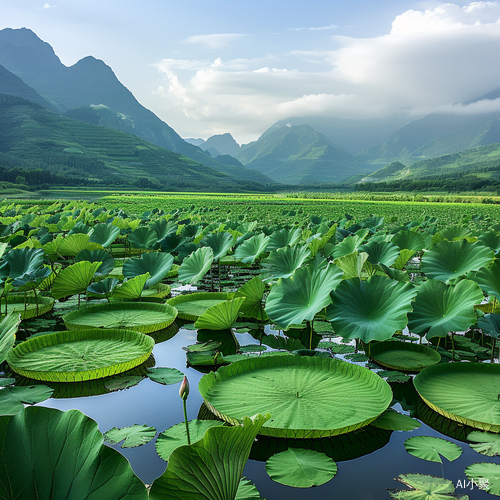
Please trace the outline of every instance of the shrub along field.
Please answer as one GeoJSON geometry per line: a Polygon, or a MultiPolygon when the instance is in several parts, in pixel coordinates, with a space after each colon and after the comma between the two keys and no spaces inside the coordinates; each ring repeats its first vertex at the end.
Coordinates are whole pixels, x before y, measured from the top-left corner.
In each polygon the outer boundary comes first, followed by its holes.
{"type": "Polygon", "coordinates": [[[463,498],[466,480],[476,499],[500,494],[500,365],[497,339],[500,335],[500,228],[497,205],[320,200],[250,196],[118,196],[106,196],[98,202],[4,203],[0,206],[0,309],[3,319],[0,325],[0,448],[0,497],[5,498],[165,498],[329,498],[335,497],[370,498],[463,498]],[[106,407],[106,422],[96,422],[78,410],[61,411],[56,408],[84,407],[89,400],[106,407]],[[167,411],[135,401],[144,391],[165,403],[167,411]],[[123,426],[118,400],[124,399],[133,422],[123,426]],[[175,367],[156,363],[177,346],[175,367]],[[127,449],[155,442],[146,454],[135,455],[127,449]],[[363,471],[363,480],[353,483],[349,463],[363,471]],[[172,409],[183,405],[188,404],[190,423],[172,409]],[[254,471],[253,463],[262,465],[251,482],[241,477],[254,471]],[[441,463],[445,456],[446,468],[433,469],[432,462],[441,463]],[[121,451],[107,446],[124,441],[121,451]],[[189,402],[197,402],[198,418],[189,402]],[[164,464],[156,474],[155,460],[164,464]]]}

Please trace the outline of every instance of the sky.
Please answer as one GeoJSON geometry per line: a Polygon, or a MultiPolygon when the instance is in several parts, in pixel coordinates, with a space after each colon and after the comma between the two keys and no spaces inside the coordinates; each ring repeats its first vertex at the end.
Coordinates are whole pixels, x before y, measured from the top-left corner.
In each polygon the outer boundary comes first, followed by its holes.
{"type": "Polygon", "coordinates": [[[278,120],[294,117],[322,116],[363,119],[395,117],[417,119],[431,112],[474,113],[500,111],[500,100],[471,102],[500,87],[500,1],[452,2],[423,2],[408,0],[313,0],[306,1],[256,0],[175,0],[0,0],[0,28],[29,28],[51,45],[63,64],[69,67],[88,54],[103,60],[143,106],[150,109],[185,138],[204,138],[228,132],[241,144],[255,140],[278,120]]]}

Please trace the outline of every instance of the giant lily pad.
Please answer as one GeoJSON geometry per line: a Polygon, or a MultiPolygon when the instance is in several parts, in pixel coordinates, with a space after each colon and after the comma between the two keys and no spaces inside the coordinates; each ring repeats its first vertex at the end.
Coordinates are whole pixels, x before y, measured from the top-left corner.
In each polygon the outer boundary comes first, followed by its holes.
{"type": "Polygon", "coordinates": [[[115,450],[103,445],[103,439],[96,422],[77,410],[62,411],[43,407],[29,407],[12,417],[0,417],[0,453],[3,459],[0,463],[0,495],[4,498],[29,499],[59,499],[76,500],[80,499],[133,500],[147,500],[148,496],[145,486],[134,474],[126,458],[115,450]]]}
{"type": "Polygon", "coordinates": [[[429,347],[424,345],[409,342],[391,341],[387,341],[374,344],[370,348],[370,354],[373,360],[382,366],[392,369],[407,372],[416,372],[420,371],[428,366],[431,366],[440,362],[441,358],[440,354],[429,347]]]}
{"type": "Polygon", "coordinates": [[[195,293],[180,295],[167,300],[167,304],[171,305],[177,309],[179,318],[188,321],[195,321],[209,308],[219,303],[223,302],[232,298],[233,293],[219,292],[197,292],[195,293]]]}
{"type": "Polygon", "coordinates": [[[435,411],[448,418],[475,428],[492,432],[500,433],[500,365],[479,363],[451,363],[442,365],[437,365],[427,368],[415,377],[414,384],[416,389],[426,404],[435,411]]]}
{"type": "Polygon", "coordinates": [[[392,391],[386,382],[368,369],[332,358],[300,356],[265,356],[243,360],[205,375],[200,381],[199,390],[211,411],[221,418],[233,424],[239,423],[244,416],[264,408],[273,416],[263,427],[259,433],[277,437],[291,437],[295,438],[322,437],[345,433],[362,427],[377,418],[389,405],[392,399],[392,391]]]}
{"type": "Polygon", "coordinates": [[[40,336],[36,336],[20,344],[9,352],[6,360],[13,371],[25,377],[37,380],[60,382],[70,382],[95,379],[117,374],[131,369],[147,360],[151,353],[154,346],[154,340],[148,336],[132,330],[118,330],[91,329],[87,330],[65,331],[40,336]]]}
{"type": "Polygon", "coordinates": [[[68,329],[104,328],[123,328],[132,329],[144,333],[149,333],[166,328],[174,321],[177,315],[177,310],[173,307],[167,304],[128,302],[118,302],[120,303],[100,304],[91,306],[83,307],[78,310],[73,311],[63,316],[64,323],[68,329]]]}
{"type": "Polygon", "coordinates": [[[13,313],[21,315],[21,320],[30,319],[44,314],[52,309],[55,302],[53,298],[41,296],[24,298],[23,296],[11,295],[10,296],[1,298],[0,303],[0,308],[3,314],[6,308],[8,314],[13,313]]]}

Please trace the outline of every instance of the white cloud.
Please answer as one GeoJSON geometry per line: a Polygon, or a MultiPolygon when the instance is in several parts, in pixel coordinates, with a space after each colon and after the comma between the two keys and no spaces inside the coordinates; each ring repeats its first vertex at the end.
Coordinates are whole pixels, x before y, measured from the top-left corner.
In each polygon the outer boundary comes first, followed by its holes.
{"type": "Polygon", "coordinates": [[[197,35],[189,37],[183,41],[186,43],[193,44],[200,44],[208,48],[213,49],[218,49],[223,48],[228,46],[235,40],[246,35],[240,34],[211,34],[209,35],[197,35]]]}
{"type": "Polygon", "coordinates": [[[43,5],[43,9],[48,9],[52,7],[54,7],[48,3],[46,3],[43,5]]]}
{"type": "MultiPolygon", "coordinates": [[[[178,130],[190,130],[190,135],[206,136],[229,131],[243,142],[254,139],[275,121],[292,116],[330,115],[346,118],[370,118],[403,113],[409,117],[418,117],[434,111],[464,113],[497,111],[500,107],[500,102],[483,101],[470,105],[461,104],[500,87],[500,68],[495,58],[500,52],[500,4],[496,2],[474,2],[464,6],[447,3],[425,10],[409,10],[396,17],[388,35],[367,39],[333,36],[330,47],[321,47],[317,50],[295,50],[287,54],[265,56],[257,59],[165,60],[156,65],[167,80],[163,92],[165,108],[179,118],[178,130]]],[[[205,43],[215,49],[218,44],[229,43],[229,37],[242,35],[207,35],[207,39],[192,37],[191,43],[205,43]]]]}

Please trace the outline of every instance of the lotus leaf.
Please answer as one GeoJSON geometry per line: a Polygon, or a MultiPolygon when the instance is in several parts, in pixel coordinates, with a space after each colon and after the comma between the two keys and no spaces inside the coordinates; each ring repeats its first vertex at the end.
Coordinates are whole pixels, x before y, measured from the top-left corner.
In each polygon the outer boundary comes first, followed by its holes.
{"type": "Polygon", "coordinates": [[[21,320],[19,313],[11,313],[4,317],[0,324],[0,364],[5,360],[8,353],[15,343],[16,333],[18,329],[19,324],[21,320]]]}
{"type": "Polygon", "coordinates": [[[413,256],[415,252],[413,250],[403,249],[402,248],[398,257],[391,267],[393,267],[398,270],[402,270],[407,263],[409,259],[413,256]]]}
{"type": "Polygon", "coordinates": [[[124,439],[124,441],[121,446],[123,448],[139,447],[151,441],[156,436],[156,428],[143,425],[133,424],[133,426],[121,428],[119,429],[115,427],[104,433],[105,440],[112,444],[117,444],[124,439]]]}
{"type": "Polygon", "coordinates": [[[44,254],[43,250],[39,249],[21,248],[23,249],[13,249],[2,258],[6,264],[6,270],[8,274],[3,276],[11,278],[17,278],[22,276],[25,274],[33,272],[43,265],[44,254]]]}
{"type": "Polygon", "coordinates": [[[90,241],[90,237],[88,234],[80,233],[76,233],[67,236],[61,240],[57,250],[57,253],[63,256],[75,256],[79,254],[82,250],[87,250],[92,251],[97,250],[102,248],[100,244],[90,241]]]}
{"type": "Polygon", "coordinates": [[[32,271],[14,279],[13,278],[12,285],[20,291],[34,290],[40,286],[52,273],[51,267],[41,267],[36,270],[32,271]]]}
{"type": "Polygon", "coordinates": [[[411,431],[421,426],[421,423],[407,415],[402,414],[391,408],[389,408],[370,424],[379,428],[394,431],[411,431]]]}
{"type": "Polygon", "coordinates": [[[132,278],[124,281],[120,286],[116,288],[113,295],[113,299],[122,300],[131,300],[138,299],[143,293],[145,285],[150,276],[148,272],[144,273],[146,274],[139,275],[132,278]]]}
{"type": "Polygon", "coordinates": [[[150,500],[161,500],[165,498],[183,500],[187,498],[194,500],[233,500],[236,496],[241,476],[255,438],[261,427],[270,415],[263,416],[259,414],[251,418],[245,417],[242,425],[231,427],[213,427],[207,430],[201,440],[189,446],[181,446],[171,453],[166,471],[162,476],[155,480],[151,488],[150,495],[150,500]]]}
{"type": "Polygon", "coordinates": [[[478,239],[481,244],[492,249],[494,252],[498,252],[500,249],[500,234],[494,231],[490,231],[479,235],[478,239]]]}
{"type": "Polygon", "coordinates": [[[478,444],[471,444],[470,447],[479,453],[488,456],[500,456],[500,435],[487,432],[474,431],[469,433],[467,437],[468,440],[478,444]]]}
{"type": "Polygon", "coordinates": [[[311,252],[308,247],[304,245],[304,246],[285,247],[277,250],[270,253],[268,257],[262,261],[261,268],[261,274],[265,281],[274,280],[281,278],[288,278],[294,273],[296,269],[302,266],[305,262],[311,258],[311,252]]]}
{"type": "Polygon", "coordinates": [[[97,224],[93,227],[93,231],[90,236],[89,241],[100,245],[104,248],[109,247],[116,239],[120,234],[120,229],[117,227],[110,224],[97,224]]]}
{"type": "Polygon", "coordinates": [[[159,383],[163,385],[168,385],[177,383],[182,381],[185,375],[180,371],[174,368],[157,367],[155,368],[148,368],[148,377],[155,382],[159,383]]]}
{"type": "Polygon", "coordinates": [[[24,409],[24,404],[33,404],[45,401],[52,396],[54,391],[55,390],[45,385],[34,385],[26,387],[18,386],[6,387],[0,391],[0,415],[13,415],[24,409]]]}
{"type": "Polygon", "coordinates": [[[332,358],[287,355],[251,357],[205,375],[200,381],[199,390],[210,410],[219,417],[233,424],[238,423],[245,414],[254,409],[267,408],[272,414],[272,419],[266,423],[260,432],[269,436],[295,438],[322,437],[345,433],[364,426],[379,416],[389,405],[392,399],[392,391],[386,382],[368,369],[332,358]]]}
{"type": "Polygon", "coordinates": [[[405,440],[405,447],[407,451],[415,457],[434,462],[442,463],[441,456],[445,457],[450,461],[457,459],[462,453],[462,449],[457,445],[449,441],[439,438],[427,436],[415,436],[405,440]]]}
{"type": "Polygon", "coordinates": [[[264,310],[262,300],[263,302],[263,296],[266,286],[258,276],[254,276],[251,280],[247,281],[235,294],[235,298],[243,297],[246,298],[240,308],[240,314],[247,318],[254,318],[260,320],[267,320],[268,318],[264,310]]]}
{"type": "Polygon", "coordinates": [[[150,276],[146,282],[145,288],[151,288],[161,281],[171,269],[174,259],[170,254],[166,253],[153,252],[141,255],[141,257],[137,259],[131,259],[125,260],[123,267],[123,273],[125,277],[132,278],[149,272],[150,276]]]}
{"type": "Polygon", "coordinates": [[[288,450],[277,454],[268,459],[266,463],[266,471],[273,480],[277,482],[288,486],[306,488],[321,485],[331,480],[337,474],[337,464],[330,458],[326,455],[313,450],[289,448],[288,450]]]}
{"type": "Polygon", "coordinates": [[[163,329],[171,325],[177,316],[177,310],[168,304],[162,304],[134,302],[118,302],[120,303],[103,304],[87,306],[75,311],[70,312],[63,316],[66,327],[70,329],[103,328],[126,328],[138,331],[144,333],[149,333],[163,329]]]}
{"type": "Polygon", "coordinates": [[[157,233],[149,227],[139,227],[129,234],[127,238],[132,248],[141,249],[152,249],[158,246],[158,240],[157,233]]]}
{"type": "Polygon", "coordinates": [[[483,332],[491,337],[496,339],[500,339],[500,314],[487,314],[478,320],[478,327],[482,329],[483,332]]]}
{"type": "Polygon", "coordinates": [[[263,500],[254,484],[249,480],[244,477],[242,477],[239,483],[237,492],[234,500],[263,500]]]}
{"type": "Polygon", "coordinates": [[[157,239],[159,242],[168,236],[176,233],[177,227],[174,223],[168,221],[164,218],[156,220],[150,225],[150,229],[156,233],[157,239]]]}
{"type": "Polygon", "coordinates": [[[193,284],[202,279],[211,267],[213,260],[213,250],[209,247],[201,247],[189,255],[182,263],[179,269],[178,274],[179,281],[183,283],[193,284]]]}
{"type": "Polygon", "coordinates": [[[180,295],[167,300],[167,304],[171,305],[177,309],[179,318],[188,321],[195,321],[205,312],[211,307],[217,304],[228,300],[232,298],[233,294],[224,292],[197,292],[195,293],[180,295]]]}
{"type": "Polygon", "coordinates": [[[407,474],[398,476],[397,480],[414,489],[406,490],[389,490],[391,497],[396,500],[446,500],[450,499],[463,500],[467,500],[470,498],[466,495],[454,495],[455,489],[453,482],[443,478],[419,474],[407,474]]]}
{"type": "Polygon", "coordinates": [[[466,240],[472,237],[470,229],[464,226],[455,225],[449,226],[438,232],[433,235],[432,243],[434,244],[438,243],[442,241],[457,241],[465,239],[466,240]]]}
{"type": "Polygon", "coordinates": [[[387,266],[393,265],[399,255],[399,248],[391,242],[386,241],[378,242],[371,240],[368,243],[360,246],[358,251],[368,253],[368,261],[372,264],[377,264],[381,263],[387,266]]]}
{"type": "Polygon", "coordinates": [[[213,233],[206,236],[202,239],[202,243],[206,246],[212,248],[214,255],[214,260],[217,262],[226,255],[231,248],[233,244],[233,235],[227,232],[216,232],[218,233],[213,233]]]}
{"type": "Polygon", "coordinates": [[[47,498],[74,500],[86,499],[91,500],[147,500],[148,496],[145,486],[134,474],[126,458],[115,450],[103,445],[103,437],[96,422],[77,410],[62,411],[41,407],[30,407],[11,417],[0,417],[1,454],[3,459],[0,463],[0,496],[22,500],[47,498]]]}
{"type": "Polygon", "coordinates": [[[292,324],[299,324],[305,321],[312,321],[315,315],[322,309],[331,303],[330,292],[335,289],[342,279],[342,271],[334,265],[329,265],[323,269],[310,265],[297,269],[290,278],[279,280],[277,285],[272,287],[267,299],[265,309],[269,317],[283,328],[287,328],[292,324]]]}
{"type": "Polygon", "coordinates": [[[466,467],[465,472],[466,476],[480,488],[493,495],[500,496],[500,465],[492,463],[476,463],[466,467]]]}
{"type": "Polygon", "coordinates": [[[71,265],[59,272],[53,283],[52,292],[52,296],[57,299],[85,292],[95,273],[101,264],[101,262],[95,262],[91,263],[87,261],[82,261],[71,265]]]}
{"type": "Polygon", "coordinates": [[[477,321],[474,305],[482,301],[483,295],[477,284],[469,280],[462,280],[456,286],[447,285],[438,280],[428,280],[419,286],[418,293],[413,306],[413,312],[408,315],[409,322],[408,326],[411,332],[421,335],[426,334],[427,338],[431,338],[435,336],[444,337],[451,331],[464,331],[477,321]]]}
{"type": "Polygon", "coordinates": [[[361,229],[354,235],[346,237],[343,241],[333,247],[331,252],[329,254],[333,259],[337,259],[344,256],[354,252],[360,247],[363,241],[369,232],[367,229],[361,229]]]}
{"type": "MultiPolygon", "coordinates": [[[[180,446],[188,445],[185,423],[182,422],[171,427],[159,434],[158,438],[155,445],[157,453],[163,460],[168,461],[171,453],[180,446]]],[[[218,426],[224,425],[224,422],[217,420],[199,420],[195,419],[188,422],[191,443],[197,442],[202,439],[207,429],[218,426]]]]}
{"type": "Polygon", "coordinates": [[[335,264],[342,269],[344,273],[343,277],[344,279],[361,278],[362,273],[365,268],[365,263],[368,259],[368,255],[365,251],[358,254],[357,250],[352,253],[339,258],[335,260],[335,264]]]}
{"type": "Polygon", "coordinates": [[[259,258],[261,254],[265,252],[269,241],[269,236],[265,236],[264,232],[254,236],[253,236],[247,240],[237,247],[234,254],[235,258],[246,264],[252,264],[259,258]]]}
{"type": "Polygon", "coordinates": [[[90,284],[87,288],[89,295],[93,294],[99,296],[105,296],[106,298],[112,295],[114,290],[116,286],[119,282],[119,280],[115,278],[105,278],[105,279],[95,283],[90,284]]]}
{"type": "Polygon", "coordinates": [[[476,273],[473,278],[479,285],[484,292],[489,295],[494,297],[500,302],[500,260],[495,260],[491,266],[487,268],[483,268],[476,273]]]}
{"type": "Polygon", "coordinates": [[[405,328],[407,321],[407,315],[412,309],[411,302],[417,293],[413,286],[407,283],[396,282],[384,276],[377,275],[362,281],[357,278],[346,280],[339,284],[332,296],[333,303],[327,307],[327,317],[338,335],[352,339],[357,338],[365,342],[373,340],[385,340],[389,338],[397,331],[405,328]]]}
{"type": "Polygon", "coordinates": [[[296,228],[292,230],[286,229],[282,229],[278,231],[274,231],[270,236],[267,248],[267,251],[271,252],[287,246],[292,247],[300,241],[301,235],[302,233],[300,228],[296,228]]]}
{"type": "Polygon", "coordinates": [[[481,363],[449,363],[428,367],[415,377],[414,384],[416,389],[426,404],[434,410],[445,417],[475,428],[498,433],[500,429],[500,400],[498,399],[500,383],[500,365],[481,363]]]}
{"type": "Polygon", "coordinates": [[[239,310],[245,300],[244,296],[227,301],[221,302],[210,307],[196,320],[195,327],[199,329],[220,330],[229,329],[237,319],[239,310]]]}
{"type": "Polygon", "coordinates": [[[425,345],[396,341],[395,340],[377,343],[370,347],[370,355],[374,361],[384,367],[405,372],[417,372],[428,366],[431,366],[440,362],[441,358],[440,354],[431,348],[425,345]]]}
{"type": "Polygon", "coordinates": [[[154,346],[154,340],[150,337],[131,330],[112,330],[91,329],[60,332],[33,337],[19,345],[8,353],[7,361],[14,372],[31,379],[57,382],[87,380],[105,377],[126,371],[139,365],[148,359],[154,346]]]}
{"type": "Polygon", "coordinates": [[[98,276],[104,276],[110,273],[114,269],[115,265],[115,261],[110,254],[106,250],[101,249],[90,251],[86,249],[78,253],[74,261],[77,262],[83,261],[94,262],[101,262],[101,265],[98,269],[95,274],[98,276]]]}
{"type": "Polygon", "coordinates": [[[423,237],[418,233],[414,231],[402,230],[395,234],[391,240],[391,242],[397,246],[401,250],[405,249],[413,251],[418,252],[422,251],[422,249],[427,248],[426,243],[423,237]]]}
{"type": "Polygon", "coordinates": [[[422,271],[429,279],[437,279],[448,283],[451,280],[464,275],[472,271],[476,271],[483,267],[489,266],[495,256],[492,250],[477,243],[471,243],[464,239],[457,241],[442,241],[434,246],[423,255],[421,266],[422,271]]]}

